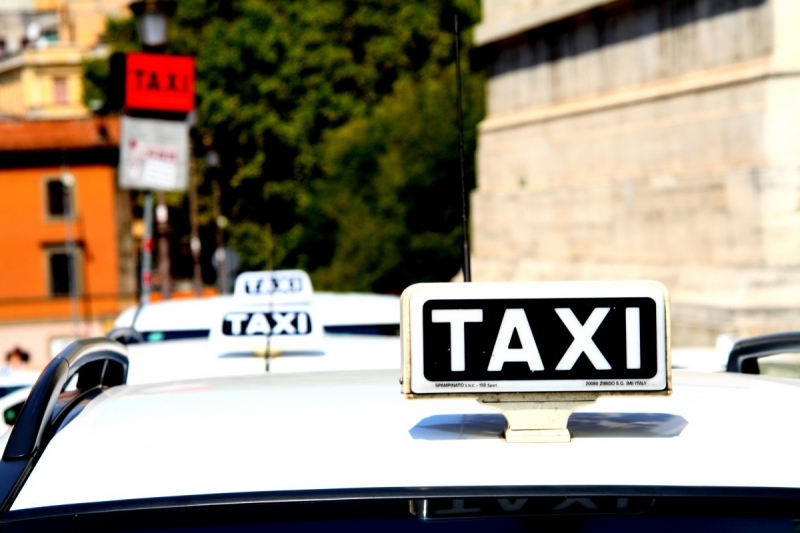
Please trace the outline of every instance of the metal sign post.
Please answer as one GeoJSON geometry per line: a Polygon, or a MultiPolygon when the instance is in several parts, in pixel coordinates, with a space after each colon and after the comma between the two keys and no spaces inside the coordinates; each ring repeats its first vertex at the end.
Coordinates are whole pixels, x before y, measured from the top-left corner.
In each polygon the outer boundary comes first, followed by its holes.
{"type": "Polygon", "coordinates": [[[141,305],[149,304],[152,287],[152,278],[153,220],[153,194],[151,190],[148,190],[145,197],[144,216],[144,234],[142,240],[142,258],[141,281],[141,305]]]}

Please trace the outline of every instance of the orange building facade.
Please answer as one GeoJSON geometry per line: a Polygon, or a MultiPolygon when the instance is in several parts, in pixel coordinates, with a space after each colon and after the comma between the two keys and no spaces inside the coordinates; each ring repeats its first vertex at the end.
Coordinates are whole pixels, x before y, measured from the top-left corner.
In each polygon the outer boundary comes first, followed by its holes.
{"type": "Polygon", "coordinates": [[[128,194],[116,188],[116,169],[118,154],[118,123],[116,119],[80,119],[55,121],[0,122],[0,356],[17,346],[30,353],[32,368],[41,368],[57,350],[73,338],[102,334],[121,309],[135,302],[136,287],[128,194]]]}

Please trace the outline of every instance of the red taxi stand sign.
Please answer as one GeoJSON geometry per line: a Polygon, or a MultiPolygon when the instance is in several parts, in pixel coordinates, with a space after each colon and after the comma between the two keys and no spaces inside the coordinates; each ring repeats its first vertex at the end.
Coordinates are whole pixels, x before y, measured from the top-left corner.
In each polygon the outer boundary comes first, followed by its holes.
{"type": "Polygon", "coordinates": [[[195,65],[193,57],[158,54],[128,53],[125,58],[125,87],[124,108],[132,110],[157,111],[187,113],[195,108],[195,65]]]}
{"type": "Polygon", "coordinates": [[[401,337],[403,346],[403,393],[410,397],[440,394],[472,396],[543,393],[554,394],[650,393],[669,394],[671,387],[669,355],[669,302],[666,288],[658,282],[580,282],[421,284],[410,286],[402,295],[401,337]]]}

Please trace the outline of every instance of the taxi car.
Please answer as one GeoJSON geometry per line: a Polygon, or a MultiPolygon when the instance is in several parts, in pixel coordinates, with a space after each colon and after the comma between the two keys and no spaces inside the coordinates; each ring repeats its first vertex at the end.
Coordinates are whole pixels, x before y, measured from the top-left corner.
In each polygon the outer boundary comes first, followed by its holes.
{"type": "Polygon", "coordinates": [[[115,320],[115,328],[108,336],[129,345],[130,369],[128,380],[131,384],[203,377],[280,372],[339,370],[361,368],[399,368],[399,297],[389,295],[315,292],[306,273],[298,270],[244,272],[237,277],[233,295],[199,299],[165,301],[127,309],[115,320]],[[280,328],[274,317],[287,318],[291,315],[295,322],[276,335],[266,334],[265,328],[280,328]],[[302,318],[310,329],[301,331],[296,321],[302,318]]]}
{"type": "MultiPolygon", "coordinates": [[[[734,373],[695,373],[677,370],[665,376],[668,388],[645,396],[601,395],[572,414],[565,425],[572,437],[566,442],[508,442],[509,418],[464,393],[414,398],[414,369],[390,370],[255,375],[127,386],[127,348],[106,338],[74,343],[44,370],[11,433],[0,438],[0,528],[4,531],[360,531],[676,531],[795,531],[800,508],[800,462],[794,449],[800,434],[800,387],[795,380],[734,373]]],[[[628,312],[619,324],[610,313],[594,338],[582,335],[595,326],[587,320],[573,329],[566,356],[575,342],[592,352],[588,339],[615,367],[614,343],[626,343],[628,355],[637,343],[632,335],[615,333],[639,321],[643,333],[638,340],[642,365],[649,359],[648,320],[628,312]]],[[[539,353],[549,372],[550,331],[532,324],[539,353]]],[[[473,294],[456,306],[442,298],[428,300],[441,307],[472,311],[484,304],[473,294]]],[[[525,325],[520,320],[515,327],[521,346],[500,347],[504,357],[528,357],[530,353],[502,351],[526,349],[525,325]]],[[[412,325],[404,328],[404,362],[419,361],[411,350],[418,335],[412,325]]],[[[486,305],[482,322],[465,323],[467,341],[492,319],[486,305]]],[[[416,321],[412,305],[404,305],[404,325],[416,321]]],[[[464,347],[468,370],[476,353],[468,341],[464,347]]],[[[583,350],[568,377],[590,358],[583,350]]],[[[438,325],[422,325],[435,341],[438,325]]],[[[440,327],[454,332],[452,317],[440,327]]],[[[580,318],[579,304],[570,304],[580,318]]]]}
{"type": "MultiPolygon", "coordinates": [[[[238,282],[233,295],[221,295],[205,298],[178,299],[151,303],[144,306],[133,306],[123,311],[116,319],[110,336],[127,344],[162,342],[176,340],[207,339],[216,325],[221,312],[241,307],[243,282],[238,282]]],[[[313,302],[314,311],[323,326],[325,334],[344,335],[397,336],[399,332],[399,300],[398,296],[361,293],[335,293],[314,291],[308,296],[313,302]]],[[[256,275],[266,277],[273,273],[265,272],[246,272],[240,275],[240,280],[256,275]]],[[[305,273],[300,271],[275,271],[275,275],[294,272],[310,285],[310,281],[305,273]]]]}

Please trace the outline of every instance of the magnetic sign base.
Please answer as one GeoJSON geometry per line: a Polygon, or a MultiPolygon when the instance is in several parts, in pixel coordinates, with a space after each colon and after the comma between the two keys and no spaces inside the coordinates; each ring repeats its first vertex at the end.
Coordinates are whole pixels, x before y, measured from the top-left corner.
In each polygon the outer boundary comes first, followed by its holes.
{"type": "Polygon", "coordinates": [[[506,442],[535,443],[571,442],[571,435],[567,427],[567,422],[570,416],[575,410],[591,405],[596,402],[596,397],[588,397],[584,399],[565,401],[500,401],[485,399],[477,400],[482,404],[503,414],[507,423],[505,434],[506,442]]]}

